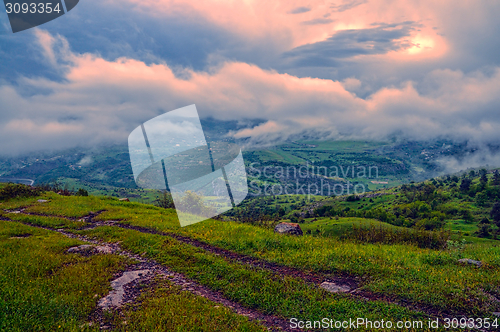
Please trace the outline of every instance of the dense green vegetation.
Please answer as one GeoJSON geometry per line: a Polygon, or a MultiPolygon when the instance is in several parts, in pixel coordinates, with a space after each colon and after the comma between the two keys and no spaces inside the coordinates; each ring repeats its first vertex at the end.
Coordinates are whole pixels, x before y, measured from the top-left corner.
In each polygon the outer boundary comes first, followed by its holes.
{"type": "Polygon", "coordinates": [[[5,200],[13,198],[24,197],[31,197],[38,196],[43,191],[39,188],[18,184],[8,183],[0,186],[0,200],[5,200]]]}
{"type": "Polygon", "coordinates": [[[181,272],[198,282],[220,292],[228,298],[250,308],[255,308],[265,313],[277,315],[281,317],[329,317],[340,319],[345,316],[356,317],[362,315],[375,319],[377,312],[385,312],[399,319],[422,316],[407,309],[377,301],[366,303],[342,295],[332,294],[312,286],[297,278],[276,275],[267,271],[231,262],[198,248],[187,245],[173,239],[151,234],[145,234],[132,230],[107,227],[100,227],[90,231],[84,231],[87,235],[113,242],[120,241],[121,245],[128,250],[138,253],[143,253],[147,256],[170,267],[176,271],[181,272]]]}
{"type": "Polygon", "coordinates": [[[0,220],[0,331],[79,331],[95,307],[97,298],[93,295],[103,296],[108,290],[107,282],[112,275],[122,269],[126,263],[123,257],[115,255],[103,255],[88,257],[65,254],[64,250],[71,246],[82,244],[80,240],[70,239],[54,232],[31,227],[14,222],[0,220]]]}
{"type": "Polygon", "coordinates": [[[469,229],[474,231],[463,232],[464,235],[474,235],[484,238],[497,238],[500,234],[500,176],[497,170],[489,174],[483,169],[477,172],[473,170],[460,176],[447,176],[416,184],[403,185],[392,190],[383,191],[375,195],[367,195],[351,196],[341,199],[334,199],[315,210],[315,215],[322,216],[338,216],[372,218],[394,225],[429,230],[441,229],[450,224],[456,225],[465,224],[472,225],[469,229]]]}
{"type": "Polygon", "coordinates": [[[186,291],[182,291],[179,287],[165,280],[159,279],[153,288],[145,291],[138,300],[142,305],[133,304],[126,307],[122,317],[110,317],[116,327],[116,331],[223,331],[262,332],[267,330],[263,327],[249,321],[245,318],[234,314],[229,308],[217,305],[201,297],[196,296],[186,291]],[[126,326],[122,322],[127,322],[126,326]]]}
{"type": "MultiPolygon", "coordinates": [[[[375,190],[388,188],[412,181],[420,181],[443,172],[445,168],[437,161],[443,157],[458,157],[469,152],[465,145],[443,141],[427,142],[394,141],[378,142],[356,141],[300,141],[287,143],[273,147],[254,149],[244,149],[243,154],[250,179],[250,190],[252,195],[270,194],[272,185],[287,186],[289,193],[298,194],[307,194],[300,191],[302,185],[317,185],[323,195],[328,195],[328,189],[321,190],[321,185],[327,182],[330,186],[341,185],[346,189],[341,193],[340,187],[335,191],[339,194],[349,194],[355,184],[363,185],[366,190],[375,190]],[[304,167],[301,171],[305,176],[296,175],[300,167],[304,167]],[[284,170],[284,176],[277,176],[280,168],[284,170]]],[[[82,188],[94,195],[102,195],[127,198],[145,203],[152,203],[157,196],[153,191],[138,189],[133,179],[127,145],[116,145],[87,149],[74,149],[58,152],[7,158],[0,158],[0,182],[11,181],[30,183],[29,179],[34,180],[36,184],[60,182],[75,190],[82,188]]],[[[205,133],[209,140],[227,139],[226,134],[230,131],[239,128],[237,123],[204,119],[205,133]]]]}
{"type": "MultiPolygon", "coordinates": [[[[16,296],[30,298],[21,302],[6,295],[0,313],[14,329],[51,329],[60,325],[74,330],[89,319],[99,297],[106,293],[106,280],[130,262],[115,255],[80,256],[64,254],[65,249],[80,242],[48,230],[40,230],[26,225],[49,227],[119,245],[125,250],[152,259],[246,307],[287,320],[291,317],[308,318],[328,317],[342,319],[359,316],[373,319],[390,318],[394,320],[419,319],[429,315],[385,302],[387,298],[410,304],[414,308],[429,308],[433,314],[441,313],[494,318],[491,313],[500,311],[500,249],[494,236],[498,234],[497,221],[500,217],[498,174],[481,171],[405,185],[361,196],[328,197],[300,196],[275,196],[250,199],[223,217],[180,228],[168,194],[158,194],[157,206],[123,201],[110,197],[63,195],[48,190],[36,196],[21,195],[10,185],[0,185],[0,192],[6,193],[0,203],[0,228],[6,234],[0,240],[4,250],[0,258],[6,269],[1,278],[3,292],[15,291],[16,296]],[[332,294],[298,277],[288,276],[233,260],[154,231],[164,232],[189,238],[231,252],[317,275],[325,279],[347,278],[356,281],[360,291],[372,294],[373,300],[365,301],[347,294],[332,294]],[[67,285],[70,290],[63,292],[59,287],[51,288],[57,305],[70,308],[55,318],[37,311],[22,318],[11,317],[27,311],[26,302],[33,306],[44,297],[30,297],[29,292],[45,292],[47,281],[34,272],[50,270],[65,271],[79,263],[66,263],[66,259],[74,259],[87,267],[104,260],[109,268],[89,268],[92,273],[100,273],[101,277],[88,282],[85,302],[76,297],[82,288],[72,284],[85,277],[91,279],[85,272],[67,285]],[[300,223],[305,235],[298,237],[275,234],[272,229],[278,222],[291,220],[300,223]],[[26,282],[37,280],[33,288],[12,288],[18,278],[26,282]],[[15,271],[23,268],[26,259],[34,265],[30,273],[22,276],[15,271]],[[461,264],[458,260],[464,258],[481,261],[481,267],[461,264]],[[97,228],[94,222],[114,222],[97,228]],[[37,259],[46,255],[54,260],[37,259]],[[94,219],[81,218],[91,213],[94,219]],[[483,225],[489,226],[488,232],[484,233],[483,225]],[[138,229],[126,229],[122,227],[142,227],[138,229]]],[[[204,316],[196,321],[214,332],[220,326],[238,331],[260,331],[263,327],[209,301],[181,290],[167,281],[159,280],[147,288],[139,300],[107,318],[112,327],[118,330],[147,330],[156,325],[166,330],[196,330],[198,324],[179,319],[176,311],[161,304],[173,302],[185,316],[204,316]]],[[[47,273],[53,279],[59,274],[47,273]]]]}

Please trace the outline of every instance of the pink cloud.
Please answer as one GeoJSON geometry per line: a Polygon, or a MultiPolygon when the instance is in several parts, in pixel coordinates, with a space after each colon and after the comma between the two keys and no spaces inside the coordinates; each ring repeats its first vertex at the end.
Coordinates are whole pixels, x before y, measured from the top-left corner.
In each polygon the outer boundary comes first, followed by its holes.
{"type": "Polygon", "coordinates": [[[444,0],[438,3],[414,0],[410,1],[377,0],[367,1],[336,1],[312,0],[307,2],[278,0],[279,1],[255,0],[240,1],[226,0],[209,0],[205,1],[187,0],[128,0],[137,10],[156,17],[182,17],[188,20],[195,20],[200,17],[230,32],[242,35],[250,42],[270,38],[281,44],[284,51],[303,45],[323,41],[337,32],[342,30],[371,28],[375,24],[395,24],[407,21],[412,21],[420,23],[420,28],[412,33],[408,41],[412,46],[405,50],[398,51],[391,55],[391,60],[425,59],[445,56],[448,51],[448,41],[441,34],[446,27],[442,23],[451,24],[448,17],[451,8],[455,12],[459,7],[460,13],[478,11],[476,2],[466,1],[458,4],[454,1],[444,0]],[[293,14],[294,10],[305,6],[310,9],[293,14]],[[339,11],[339,7],[346,10],[339,11]]]}
{"type": "Polygon", "coordinates": [[[247,137],[256,142],[275,141],[301,135],[332,138],[342,134],[357,137],[381,139],[398,132],[410,138],[431,138],[443,135],[481,140],[500,139],[500,121],[496,113],[500,104],[500,68],[487,75],[478,72],[467,74],[458,71],[440,70],[430,73],[425,79],[436,87],[427,93],[420,93],[413,82],[383,88],[363,99],[345,89],[346,85],[359,86],[359,82],[353,80],[341,82],[324,79],[296,77],[244,63],[228,62],[204,73],[186,69],[182,78],[176,76],[166,63],[148,64],[137,60],[122,58],[111,61],[92,54],[76,54],[69,51],[62,37],[53,37],[44,32],[39,34],[40,42],[50,48],[43,50],[48,58],[54,56],[65,68],[64,80],[58,82],[40,78],[20,78],[18,86],[0,85],[0,99],[3,103],[0,118],[0,149],[1,153],[36,150],[45,147],[57,148],[124,140],[133,128],[160,113],[195,103],[202,114],[222,119],[266,119],[265,124],[233,134],[237,137],[247,137]],[[28,96],[21,93],[24,89],[36,92],[28,96]],[[49,45],[59,45],[63,51],[55,49],[49,45]]]}

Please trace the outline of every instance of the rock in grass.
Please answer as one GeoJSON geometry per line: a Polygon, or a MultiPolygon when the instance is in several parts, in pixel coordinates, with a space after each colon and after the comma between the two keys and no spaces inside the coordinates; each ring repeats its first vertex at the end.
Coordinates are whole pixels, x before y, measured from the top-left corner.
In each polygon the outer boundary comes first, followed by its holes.
{"type": "Polygon", "coordinates": [[[48,202],[48,200],[40,199],[39,199],[36,201],[40,203],[44,203],[48,202]]]}
{"type": "Polygon", "coordinates": [[[120,307],[123,303],[123,301],[126,295],[124,287],[129,284],[138,279],[143,279],[151,272],[148,268],[143,270],[131,271],[124,272],[122,276],[116,279],[111,282],[111,286],[113,289],[107,296],[98,301],[98,306],[105,310],[109,310],[113,307],[120,307]]]}
{"type": "Polygon", "coordinates": [[[80,245],[80,246],[68,248],[67,253],[76,253],[81,254],[86,256],[96,254],[98,251],[96,247],[91,245],[80,245]]]}
{"type": "Polygon", "coordinates": [[[463,264],[474,265],[478,267],[481,267],[483,262],[474,260],[471,259],[466,258],[462,259],[459,259],[458,262],[463,264]]]}
{"type": "Polygon", "coordinates": [[[72,247],[67,250],[67,253],[77,253],[86,256],[88,256],[96,254],[110,254],[114,251],[111,247],[105,246],[83,245],[81,245],[76,247],[72,247]]]}
{"type": "Polygon", "coordinates": [[[334,293],[345,293],[350,291],[350,287],[342,285],[339,285],[335,283],[331,282],[324,282],[319,286],[329,292],[334,293]]]}
{"type": "Polygon", "coordinates": [[[288,223],[284,222],[279,224],[274,228],[274,233],[287,234],[296,235],[300,236],[304,234],[303,233],[299,225],[295,223],[288,223]]]}
{"type": "Polygon", "coordinates": [[[124,201],[129,202],[130,201],[129,198],[120,198],[119,201],[124,201]]]}

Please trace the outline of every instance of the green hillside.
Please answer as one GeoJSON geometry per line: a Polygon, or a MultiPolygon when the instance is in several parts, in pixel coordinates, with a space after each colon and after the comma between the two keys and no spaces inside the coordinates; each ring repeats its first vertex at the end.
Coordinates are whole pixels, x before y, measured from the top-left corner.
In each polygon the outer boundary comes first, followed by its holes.
{"type": "MultiPolygon", "coordinates": [[[[429,318],[439,318],[443,324],[447,318],[461,316],[486,318],[493,324],[500,309],[500,250],[494,237],[497,231],[492,222],[489,237],[476,233],[474,227],[491,209],[496,196],[479,203],[475,197],[480,193],[496,192],[492,173],[485,184],[477,174],[470,174],[471,182],[467,192],[460,192],[461,180],[442,178],[404,188],[399,187],[372,198],[323,198],[308,202],[307,197],[285,196],[254,199],[243,204],[238,213],[180,228],[174,210],[133,202],[124,202],[112,197],[66,196],[19,185],[4,185],[0,192],[0,294],[0,330],[88,330],[147,331],[157,328],[170,331],[208,331],[240,331],[291,330],[292,317],[304,322],[328,317],[334,322],[364,317],[369,320],[414,321],[428,322],[429,318]],[[111,281],[133,271],[146,271],[142,277],[126,286],[124,306],[107,311],[98,305],[111,289],[111,281]],[[297,218],[304,231],[304,236],[279,235],[273,232],[272,227],[286,217],[297,218]],[[265,204],[285,213],[252,215],[243,220],[236,218],[265,199],[281,199],[279,204],[265,204]],[[67,249],[86,243],[104,250],[68,254],[67,249]],[[417,209],[415,214],[405,205],[423,201],[431,209],[417,209]],[[463,212],[450,213],[454,205],[470,211],[471,220],[463,221],[463,212]],[[481,267],[458,262],[463,258],[481,261],[481,267]],[[396,217],[397,208],[403,212],[396,217]]],[[[357,330],[371,330],[365,326],[358,326],[357,330]]]]}
{"type": "MultiPolygon", "coordinates": [[[[290,188],[289,193],[302,194],[296,189],[302,185],[317,185],[320,189],[323,182],[331,186],[340,185],[345,189],[336,191],[338,195],[346,194],[354,185],[359,184],[369,191],[393,187],[412,181],[421,181],[443,173],[446,169],[438,162],[441,158],[452,157],[460,158],[463,154],[474,153],[460,144],[443,141],[424,142],[402,141],[368,142],[370,141],[348,141],[295,141],[269,147],[253,147],[241,142],[250,185],[250,194],[258,196],[269,194],[269,188],[274,185],[290,188]],[[284,175],[278,176],[281,167],[284,175]]],[[[139,189],[134,182],[128,151],[126,144],[89,148],[76,148],[63,151],[37,153],[26,156],[0,157],[0,182],[7,182],[11,181],[29,184],[33,181],[37,184],[58,182],[71,188],[82,188],[94,195],[103,195],[128,198],[146,203],[151,202],[153,198],[149,193],[139,189]]],[[[207,139],[218,141],[225,138],[230,131],[240,127],[236,123],[205,119],[207,139]]],[[[331,192],[320,190],[318,194],[328,196],[331,192]]]]}

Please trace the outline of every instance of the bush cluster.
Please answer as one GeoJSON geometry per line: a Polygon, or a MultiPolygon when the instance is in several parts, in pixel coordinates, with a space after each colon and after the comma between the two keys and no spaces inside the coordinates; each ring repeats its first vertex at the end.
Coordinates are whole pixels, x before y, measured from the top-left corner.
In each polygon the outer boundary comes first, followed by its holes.
{"type": "Polygon", "coordinates": [[[354,224],[351,228],[344,233],[340,238],[358,241],[364,243],[404,244],[412,244],[421,248],[440,249],[446,249],[448,242],[450,239],[450,232],[446,231],[428,231],[420,229],[400,228],[396,228],[379,225],[370,224],[369,226],[358,225],[354,224]]]}
{"type": "Polygon", "coordinates": [[[43,191],[41,188],[20,184],[9,183],[0,188],[0,200],[6,200],[14,198],[23,197],[32,197],[40,195],[43,191]]]}

